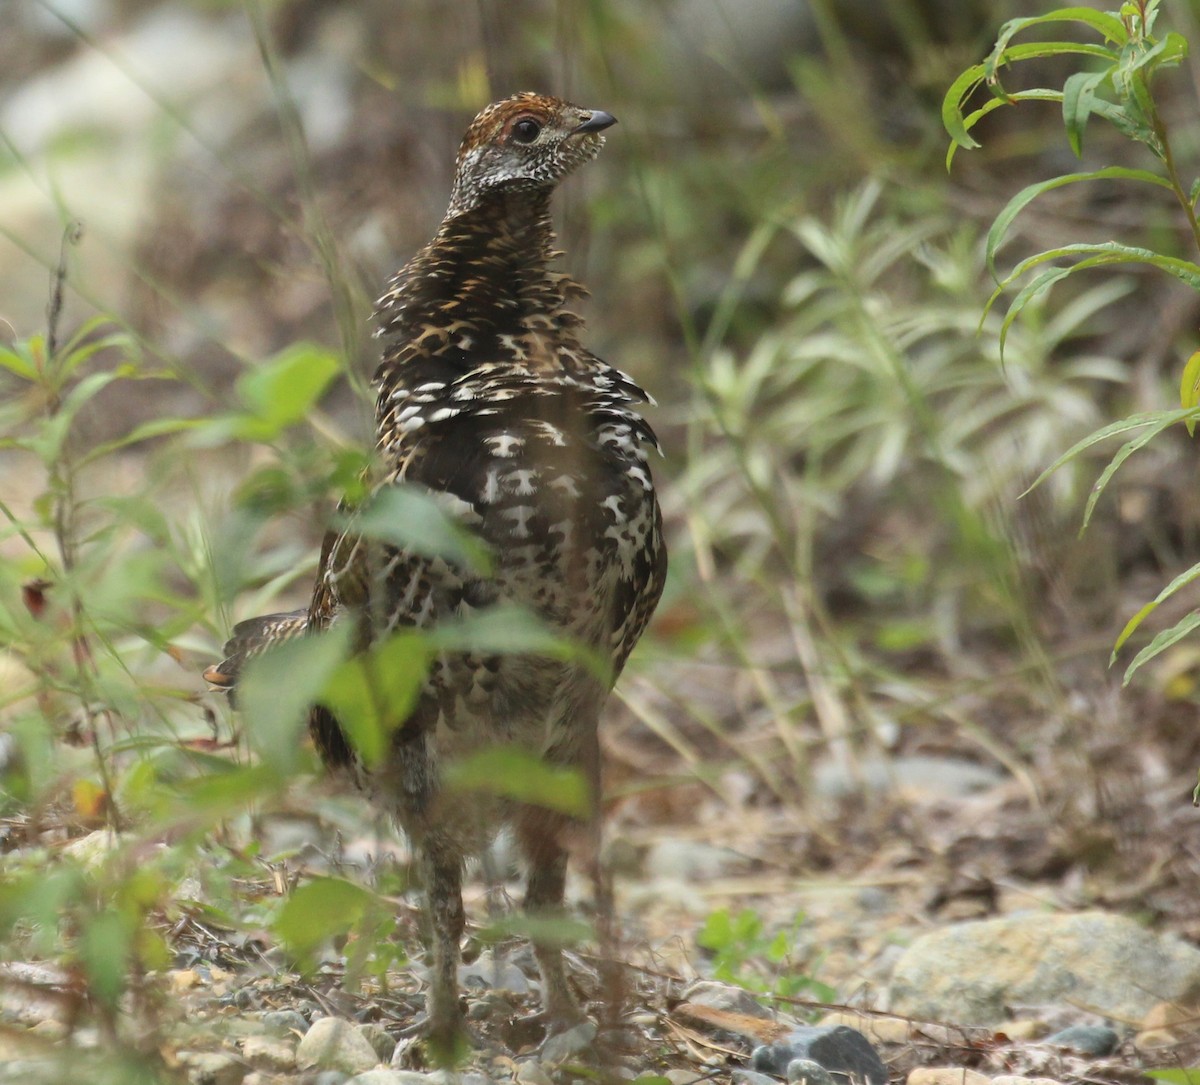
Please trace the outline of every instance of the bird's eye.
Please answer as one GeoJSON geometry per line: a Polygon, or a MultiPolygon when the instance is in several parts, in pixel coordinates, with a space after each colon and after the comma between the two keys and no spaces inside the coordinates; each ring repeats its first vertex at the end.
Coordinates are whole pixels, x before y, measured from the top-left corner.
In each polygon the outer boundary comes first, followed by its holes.
{"type": "Polygon", "coordinates": [[[514,139],[522,143],[531,143],[540,135],[541,125],[536,121],[529,118],[524,118],[519,120],[513,125],[512,132],[514,139]]]}

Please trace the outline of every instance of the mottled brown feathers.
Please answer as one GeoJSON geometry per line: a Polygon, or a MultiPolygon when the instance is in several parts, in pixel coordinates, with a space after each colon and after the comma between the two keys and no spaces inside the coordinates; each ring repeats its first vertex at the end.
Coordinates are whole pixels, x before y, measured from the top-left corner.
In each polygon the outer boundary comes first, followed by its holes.
{"type": "MultiPolygon", "coordinates": [[[[557,182],[597,153],[613,117],[542,95],[520,94],[485,108],[472,122],[461,145],[449,208],[434,238],[391,280],[375,311],[384,357],[376,374],[377,488],[407,483],[428,491],[493,554],[488,576],[446,561],[356,536],[352,528],[328,536],[308,613],[256,619],[238,626],[226,662],[209,672],[220,685],[268,640],[354,621],[363,647],[403,627],[423,627],[506,604],[521,607],[610,662],[608,682],[575,661],[530,656],[447,652],[434,660],[416,707],[395,732],[386,763],[367,772],[332,714],[314,708],[310,729],[327,762],[349,768],[362,788],[398,817],[421,854],[434,929],[428,1029],[437,1042],[450,1045],[461,1033],[456,974],[463,921],[460,883],[463,858],[483,846],[501,822],[510,821],[531,868],[526,908],[543,914],[562,908],[567,819],[541,808],[516,806],[485,794],[447,795],[442,786],[442,765],[492,744],[512,744],[583,773],[595,797],[599,785],[598,716],[608,691],[649,620],[664,585],[666,555],[647,453],[657,442],[638,410],[650,398],[630,377],[595,356],[581,344],[582,321],[567,307],[585,291],[548,264],[555,256],[548,201],[557,182]]],[[[557,949],[537,945],[547,1016],[557,1026],[580,1015],[557,949]]]]}

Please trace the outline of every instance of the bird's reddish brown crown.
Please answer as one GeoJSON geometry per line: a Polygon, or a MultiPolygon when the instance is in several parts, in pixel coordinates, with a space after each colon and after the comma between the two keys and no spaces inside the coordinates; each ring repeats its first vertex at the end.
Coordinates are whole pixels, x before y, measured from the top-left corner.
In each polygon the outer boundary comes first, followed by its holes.
{"type": "Polygon", "coordinates": [[[605,111],[580,107],[552,96],[524,92],[487,106],[471,123],[460,146],[449,212],[450,216],[474,208],[488,192],[501,187],[551,187],[577,167],[595,156],[604,142],[601,132],[616,121],[605,111]]]}

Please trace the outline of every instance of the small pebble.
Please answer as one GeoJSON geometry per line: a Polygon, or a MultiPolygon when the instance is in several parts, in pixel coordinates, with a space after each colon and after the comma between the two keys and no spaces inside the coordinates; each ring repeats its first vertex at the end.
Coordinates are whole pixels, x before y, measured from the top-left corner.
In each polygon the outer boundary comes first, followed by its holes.
{"type": "Polygon", "coordinates": [[[752,1052],[751,1063],[754,1070],[783,1078],[789,1063],[796,1059],[808,1059],[816,1062],[828,1071],[852,1077],[872,1085],[888,1085],[887,1070],[878,1053],[862,1033],[845,1025],[831,1026],[806,1026],[798,1028],[776,1043],[758,1046],[752,1052]]]}
{"type": "Polygon", "coordinates": [[[261,1020],[263,1026],[274,1034],[281,1035],[295,1034],[302,1037],[307,1031],[309,1026],[303,1015],[294,1010],[268,1011],[262,1015],[261,1020]]]}
{"type": "Polygon", "coordinates": [[[1048,1036],[1043,1042],[1049,1045],[1066,1048],[1081,1054],[1093,1057],[1105,1057],[1113,1053],[1121,1040],[1114,1030],[1104,1026],[1074,1025],[1048,1036]]]}
{"type": "Polygon", "coordinates": [[[1045,1077],[1030,1077],[1019,1075],[999,1075],[991,1079],[991,1085],[1061,1085],[1056,1079],[1045,1077]]]}
{"type": "Polygon", "coordinates": [[[552,1066],[560,1064],[588,1049],[597,1035],[597,1027],[594,1022],[585,1021],[565,1031],[548,1037],[542,1045],[541,1054],[542,1061],[552,1066]]]}
{"type": "Polygon", "coordinates": [[[516,1081],[522,1085],[553,1085],[552,1079],[538,1062],[530,1060],[519,1064],[516,1073],[516,1081]]]}
{"type": "Polygon", "coordinates": [[[290,1071],[295,1069],[297,1063],[296,1046],[294,1039],[260,1035],[246,1037],[242,1044],[242,1054],[245,1060],[260,1068],[273,1071],[290,1071]]]}
{"type": "Polygon", "coordinates": [[[380,1062],[387,1063],[391,1060],[396,1047],[396,1040],[388,1034],[383,1027],[375,1023],[366,1023],[358,1026],[360,1034],[366,1038],[376,1053],[380,1062]]]}
{"type": "Polygon", "coordinates": [[[301,1069],[319,1068],[341,1070],[350,1074],[358,1074],[375,1067],[380,1061],[373,1047],[353,1023],[340,1018],[323,1018],[314,1022],[302,1038],[296,1051],[296,1065],[301,1069]]]}
{"type": "Polygon", "coordinates": [[[735,1069],[731,1076],[731,1085],[778,1085],[777,1079],[752,1070],[742,1069],[735,1069]]]}
{"type": "Polygon", "coordinates": [[[771,1018],[771,1012],[758,1001],[751,993],[743,988],[714,981],[698,981],[689,985],[682,993],[682,1000],[715,1009],[744,1014],[765,1019],[771,1018]]]}
{"type": "Polygon", "coordinates": [[[786,1080],[797,1085],[834,1085],[832,1075],[820,1064],[810,1059],[798,1058],[790,1061],[786,1068],[786,1080]]]}
{"type": "Polygon", "coordinates": [[[959,1067],[915,1067],[909,1074],[906,1080],[906,1085],[990,1085],[990,1078],[979,1072],[959,1067]]]}

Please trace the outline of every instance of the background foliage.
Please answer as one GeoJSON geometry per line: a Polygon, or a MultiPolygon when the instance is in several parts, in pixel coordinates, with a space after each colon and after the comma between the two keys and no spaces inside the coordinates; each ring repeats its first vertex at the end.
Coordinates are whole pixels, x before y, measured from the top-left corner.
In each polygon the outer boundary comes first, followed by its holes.
{"type": "MultiPolygon", "coordinates": [[[[612,834],[635,841],[702,821],[718,839],[745,810],[767,811],[791,843],[779,869],[855,867],[902,818],[891,767],[904,756],[954,751],[1019,781],[1022,816],[1052,830],[1060,857],[1119,880],[1135,867],[1147,808],[1182,797],[1200,750],[1193,724],[1200,656],[1191,641],[1161,637],[1124,694],[1106,665],[1115,640],[1188,627],[1197,550],[1195,451],[1184,427],[1168,426],[1087,499],[1115,448],[1092,438],[1114,419],[1193,420],[1185,367],[1196,348],[1196,281],[1175,273],[1195,256],[1196,84],[1196,9],[1182,2],[1163,9],[1174,36],[1136,62],[1099,16],[1057,49],[1008,45],[1002,86],[1020,109],[968,99],[1005,13],[998,4],[554,3],[357,5],[20,0],[0,56],[0,310],[9,340],[0,354],[0,706],[4,866],[0,923],[9,960],[48,962],[79,1017],[97,1020],[109,1040],[96,1069],[119,1080],[154,1043],[125,1024],[131,1004],[154,1020],[159,975],[209,931],[268,930],[296,967],[321,968],[336,937],[346,987],[385,983],[411,947],[390,925],[406,866],[308,852],[285,827],[310,815],[383,855],[391,850],[357,805],[320,784],[301,736],[303,707],[339,666],[331,655],[260,675],[250,729],[199,681],[236,618],[304,604],[321,531],[366,462],[370,298],[438,221],[461,123],[486,99],[525,86],[553,88],[620,117],[603,156],[559,202],[568,264],[594,291],[587,313],[595,347],[654,391],[673,564],[668,594],[608,723],[612,834]],[[983,144],[945,169],[944,116],[960,145],[983,144]],[[1129,267],[1076,276],[1116,252],[1129,267]]],[[[727,974],[783,996],[813,990],[794,927],[737,909],[713,912],[696,945],[727,974]]],[[[570,782],[540,781],[544,801],[570,803],[570,782]]],[[[362,676],[342,674],[341,695],[352,698],[362,676]]]]}

